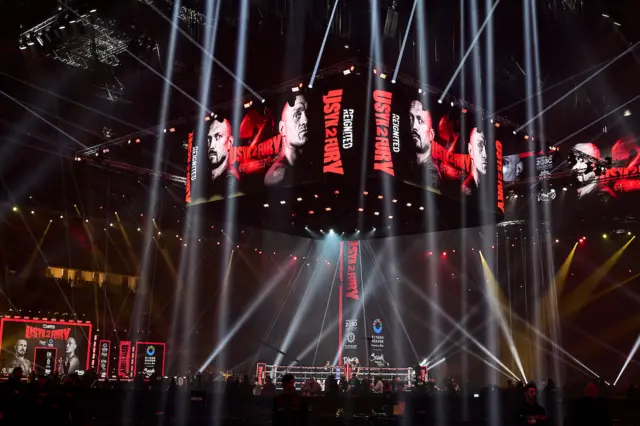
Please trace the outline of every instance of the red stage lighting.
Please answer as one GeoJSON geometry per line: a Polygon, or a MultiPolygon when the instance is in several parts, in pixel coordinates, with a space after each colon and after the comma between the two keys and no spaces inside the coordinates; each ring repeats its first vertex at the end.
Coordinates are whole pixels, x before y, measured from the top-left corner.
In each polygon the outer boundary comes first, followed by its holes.
{"type": "Polygon", "coordinates": [[[430,250],[427,254],[427,256],[431,256],[432,254],[432,253],[430,250]]]}
{"type": "Polygon", "coordinates": [[[313,212],[315,211],[312,210],[308,211],[309,216],[310,215],[313,215],[315,213],[313,212]]]}
{"type": "Polygon", "coordinates": [[[442,255],[443,256],[447,256],[447,252],[443,252],[442,255]]]}

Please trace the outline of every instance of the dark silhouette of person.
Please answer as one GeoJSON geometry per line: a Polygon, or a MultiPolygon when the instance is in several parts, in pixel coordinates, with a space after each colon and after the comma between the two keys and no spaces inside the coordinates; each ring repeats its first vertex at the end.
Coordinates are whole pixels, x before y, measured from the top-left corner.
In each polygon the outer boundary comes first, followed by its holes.
{"type": "Polygon", "coordinates": [[[291,374],[287,374],[282,378],[283,392],[274,399],[272,426],[303,426],[308,424],[308,410],[306,402],[303,397],[296,392],[295,387],[295,377],[291,374]]]}
{"type": "Polygon", "coordinates": [[[518,414],[520,420],[528,424],[537,424],[546,422],[547,418],[546,410],[542,406],[537,403],[537,388],[535,383],[529,383],[524,388],[524,396],[525,402],[520,409],[518,414]]]}
{"type": "Polygon", "coordinates": [[[599,392],[597,385],[593,382],[589,382],[585,388],[583,397],[575,401],[570,410],[567,420],[567,426],[611,426],[611,420],[604,402],[602,399],[598,398],[599,392]]]}

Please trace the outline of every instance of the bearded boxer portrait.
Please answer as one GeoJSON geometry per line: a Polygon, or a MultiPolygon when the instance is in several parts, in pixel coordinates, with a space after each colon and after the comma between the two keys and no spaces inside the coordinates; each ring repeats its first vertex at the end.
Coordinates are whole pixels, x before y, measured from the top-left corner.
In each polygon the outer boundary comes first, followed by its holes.
{"type": "Polygon", "coordinates": [[[210,168],[210,175],[209,184],[213,192],[219,191],[223,191],[227,188],[235,181],[239,180],[238,172],[233,167],[229,167],[229,153],[234,141],[231,124],[228,119],[213,119],[207,135],[207,151],[210,168]]]}
{"type": "Polygon", "coordinates": [[[279,133],[282,139],[282,147],[279,155],[266,173],[263,183],[267,186],[287,185],[292,183],[296,169],[300,169],[304,163],[304,148],[308,141],[308,104],[306,98],[302,95],[297,95],[294,101],[285,103],[279,124],[279,133]]]}
{"type": "Polygon", "coordinates": [[[433,127],[433,123],[430,111],[424,108],[422,102],[418,100],[413,100],[410,105],[409,112],[409,121],[411,129],[412,140],[414,143],[416,152],[415,157],[415,163],[420,171],[420,182],[429,187],[438,188],[441,183],[441,177],[440,172],[433,159],[432,152],[433,145],[435,142],[435,132],[433,127]]]}

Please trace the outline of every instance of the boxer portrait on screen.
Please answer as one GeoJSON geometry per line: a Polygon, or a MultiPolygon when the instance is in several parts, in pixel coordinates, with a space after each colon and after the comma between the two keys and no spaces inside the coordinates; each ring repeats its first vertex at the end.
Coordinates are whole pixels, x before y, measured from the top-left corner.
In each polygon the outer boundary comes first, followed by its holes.
{"type": "Polygon", "coordinates": [[[265,175],[264,182],[266,186],[273,186],[291,183],[293,169],[299,166],[302,162],[302,156],[304,148],[308,140],[308,102],[302,94],[296,96],[294,101],[285,103],[279,124],[279,132],[282,139],[282,148],[280,153],[265,175]]]}
{"type": "Polygon", "coordinates": [[[25,356],[27,352],[27,346],[28,348],[27,340],[23,339],[19,339],[16,343],[14,347],[14,357],[12,361],[10,366],[9,373],[13,372],[13,369],[18,367],[22,368],[23,374],[28,377],[32,370],[31,363],[25,356]]]}
{"type": "Polygon", "coordinates": [[[487,143],[484,133],[479,131],[475,126],[471,132],[468,146],[468,150],[471,160],[471,172],[467,178],[463,183],[462,188],[462,192],[467,195],[474,195],[479,191],[482,181],[487,175],[488,164],[487,143]]]}
{"type": "Polygon", "coordinates": [[[58,372],[60,375],[77,373],[76,372],[81,369],[79,358],[77,357],[75,353],[77,346],[75,338],[69,337],[66,342],[65,347],[65,356],[59,359],[58,372]]]}
{"type": "Polygon", "coordinates": [[[412,139],[415,145],[416,151],[416,155],[415,160],[416,164],[421,171],[422,178],[421,179],[427,186],[436,188],[440,186],[441,179],[439,170],[433,160],[432,151],[435,138],[435,132],[433,126],[432,119],[429,109],[425,110],[421,101],[417,100],[413,100],[410,105],[409,114],[409,120],[411,128],[412,139]]]}
{"type": "MultiPolygon", "coordinates": [[[[576,162],[571,169],[571,173],[575,175],[577,180],[577,187],[576,191],[579,199],[581,199],[589,195],[606,194],[606,195],[615,196],[614,192],[606,185],[600,183],[594,167],[589,159],[577,157],[576,162]]],[[[601,159],[601,154],[599,149],[594,143],[577,143],[572,150],[583,153],[597,161],[601,159]]]]}
{"type": "Polygon", "coordinates": [[[506,183],[513,183],[519,180],[523,170],[523,164],[518,153],[513,155],[508,155],[503,157],[503,181],[506,183]]]}
{"type": "Polygon", "coordinates": [[[212,122],[207,134],[207,154],[211,169],[210,183],[214,183],[214,186],[221,185],[221,188],[230,184],[230,181],[239,179],[238,174],[234,167],[229,167],[229,151],[232,146],[234,141],[231,124],[228,119],[214,119],[212,122]]]}

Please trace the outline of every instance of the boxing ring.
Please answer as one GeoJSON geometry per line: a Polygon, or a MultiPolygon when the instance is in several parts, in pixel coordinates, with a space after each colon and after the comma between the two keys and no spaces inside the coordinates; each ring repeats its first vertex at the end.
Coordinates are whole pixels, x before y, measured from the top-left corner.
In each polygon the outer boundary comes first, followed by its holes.
{"type": "MultiPolygon", "coordinates": [[[[274,383],[279,383],[282,377],[286,374],[293,374],[295,378],[296,388],[298,388],[309,379],[312,378],[319,382],[324,389],[324,383],[328,376],[333,374],[339,381],[343,377],[348,381],[354,373],[360,378],[368,376],[374,377],[380,377],[386,381],[393,382],[399,378],[406,388],[412,387],[416,379],[414,367],[403,367],[399,368],[387,367],[354,367],[350,365],[334,366],[313,366],[291,365],[286,366],[272,365],[264,363],[258,363],[256,369],[256,377],[259,384],[264,384],[267,377],[270,377],[274,383]]],[[[426,369],[422,369],[421,379],[426,381],[426,369]]]]}

